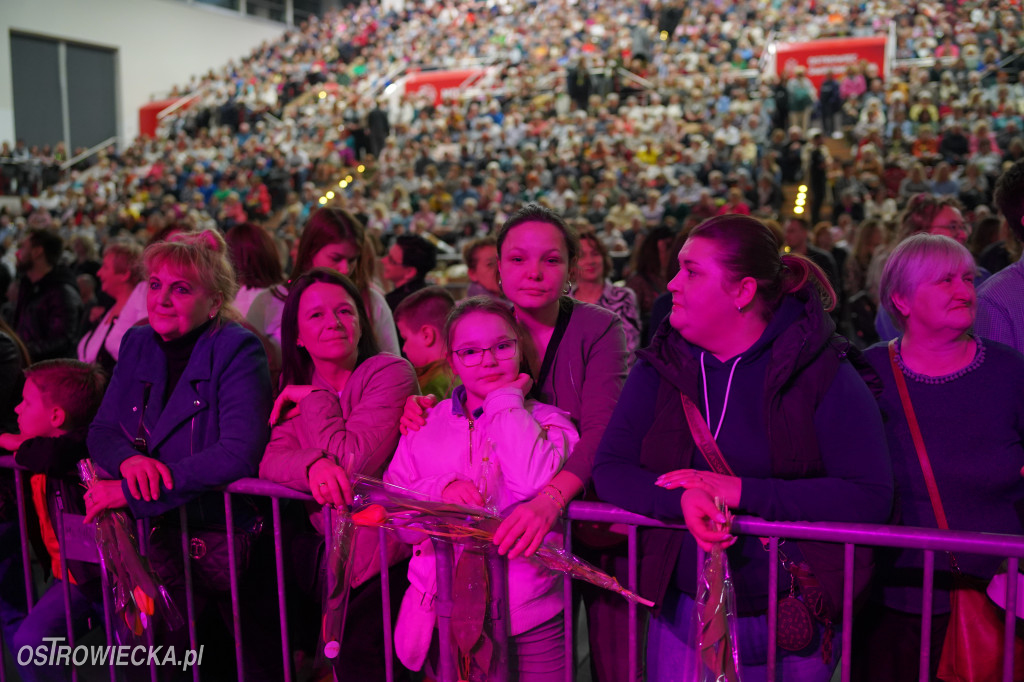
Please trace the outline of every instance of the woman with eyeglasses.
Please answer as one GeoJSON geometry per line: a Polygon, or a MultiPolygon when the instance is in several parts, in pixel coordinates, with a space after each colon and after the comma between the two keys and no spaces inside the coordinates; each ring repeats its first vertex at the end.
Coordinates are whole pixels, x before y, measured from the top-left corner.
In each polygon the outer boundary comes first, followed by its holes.
{"type": "MultiPolygon", "coordinates": [[[[911,198],[900,218],[900,226],[895,240],[890,246],[891,250],[915,234],[928,234],[949,237],[962,245],[966,244],[973,228],[963,217],[960,204],[954,197],[930,194],[917,194],[911,198]]],[[[876,315],[875,327],[881,341],[888,341],[901,335],[890,314],[884,306],[880,306],[876,315]]],[[[889,252],[877,254],[872,260],[868,272],[868,287],[877,292],[880,279],[889,257],[889,252]]],[[[981,268],[977,268],[975,275],[975,285],[982,283],[991,274],[981,268]]]]}
{"type": "MultiPolygon", "coordinates": [[[[357,287],[368,315],[369,327],[381,350],[396,355],[400,355],[397,333],[391,312],[383,294],[373,282],[376,259],[372,246],[360,221],[348,211],[338,208],[321,208],[312,214],[306,223],[299,242],[292,274],[292,280],[315,267],[327,267],[349,277],[357,287]]],[[[272,340],[280,351],[282,340],[282,315],[289,290],[284,286],[277,286],[260,293],[253,301],[246,316],[247,321],[272,340]]]]}

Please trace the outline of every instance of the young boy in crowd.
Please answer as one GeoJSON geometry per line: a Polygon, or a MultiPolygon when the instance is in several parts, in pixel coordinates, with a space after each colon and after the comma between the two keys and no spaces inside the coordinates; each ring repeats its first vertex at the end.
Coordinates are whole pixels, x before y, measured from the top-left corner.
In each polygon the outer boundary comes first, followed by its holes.
{"type": "Polygon", "coordinates": [[[450,292],[440,286],[431,286],[420,290],[406,297],[394,310],[394,317],[400,336],[404,340],[402,351],[416,370],[419,387],[422,395],[433,395],[440,400],[449,398],[452,388],[452,374],[446,358],[443,333],[446,319],[456,303],[450,292]]]}
{"type": "Polygon", "coordinates": [[[500,300],[504,299],[499,282],[498,273],[498,266],[497,243],[495,237],[487,236],[472,241],[466,244],[463,250],[463,259],[467,266],[470,283],[466,296],[486,296],[500,300]]]}
{"type": "MultiPolygon", "coordinates": [[[[83,488],[78,481],[77,463],[88,456],[86,437],[89,426],[99,408],[106,385],[106,376],[98,366],[67,359],[56,359],[37,363],[26,370],[21,403],[15,408],[20,434],[0,434],[0,448],[15,451],[15,462],[32,472],[30,481],[32,501],[39,523],[31,532],[40,536],[56,580],[21,623],[10,645],[13,653],[25,646],[40,646],[44,637],[66,636],[65,609],[55,517],[59,510],[74,514],[84,514],[83,488]]],[[[98,566],[70,562],[69,571],[72,616],[76,632],[83,631],[95,604],[101,603],[98,566]]],[[[21,668],[22,680],[53,679],[57,671],[30,664],[21,668]]]]}

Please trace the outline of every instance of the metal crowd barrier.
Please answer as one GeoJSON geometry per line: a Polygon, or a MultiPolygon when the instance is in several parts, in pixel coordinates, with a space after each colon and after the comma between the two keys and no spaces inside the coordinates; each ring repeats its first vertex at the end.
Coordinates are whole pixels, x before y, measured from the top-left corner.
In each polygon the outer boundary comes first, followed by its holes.
{"type": "MultiPolygon", "coordinates": [[[[1004,645],[1004,682],[1013,682],[1013,637],[1015,632],[1019,561],[1024,555],[1024,537],[1018,536],[866,524],[769,522],[751,517],[735,517],[732,528],[734,534],[769,537],[769,658],[766,677],[771,682],[776,678],[775,620],[778,595],[778,548],[780,539],[808,540],[844,544],[845,552],[841,671],[843,682],[849,682],[852,647],[853,562],[855,546],[894,547],[924,550],[925,561],[922,613],[921,681],[928,680],[935,552],[943,550],[1008,558],[1006,637],[1004,645]]],[[[283,669],[281,680],[291,682],[295,677],[288,630],[281,506],[282,498],[311,502],[313,497],[267,481],[246,478],[229,485],[223,492],[228,536],[235,532],[231,498],[234,493],[270,497],[283,669]]],[[[686,529],[680,524],[669,524],[601,503],[573,502],[567,515],[570,520],[612,523],[625,526],[629,566],[626,588],[637,590],[638,540],[642,528],[686,529]]],[[[439,641],[443,654],[439,662],[438,682],[454,682],[457,678],[446,616],[450,612],[453,553],[449,544],[438,543],[438,587],[439,641]]],[[[81,523],[82,516],[59,515],[53,522],[61,545],[60,567],[67,576],[67,560],[101,561],[94,547],[90,549],[81,530],[68,532],[71,522],[81,523]]],[[[24,472],[13,465],[13,457],[0,457],[0,468],[13,468],[17,487],[18,522],[21,533],[21,554],[28,605],[31,610],[35,596],[28,546],[26,503],[22,490],[24,472]]],[[[391,610],[385,532],[382,527],[380,540],[382,593],[387,682],[394,680],[391,610]]],[[[239,681],[245,680],[237,566],[233,542],[229,541],[230,587],[235,654],[239,681]]],[[[186,618],[191,649],[198,649],[187,522],[183,508],[180,513],[186,594],[186,618]]],[[[572,579],[566,576],[564,598],[566,682],[575,678],[572,579]]],[[[492,617],[500,620],[507,612],[504,559],[496,557],[487,564],[496,596],[490,610],[492,617]]],[[[635,672],[640,664],[638,606],[630,603],[628,624],[629,666],[635,672]]],[[[104,614],[107,645],[112,645],[113,606],[107,576],[103,572],[104,614]]],[[[69,645],[74,646],[70,606],[70,592],[67,581],[63,582],[69,645]]],[[[507,655],[507,637],[496,637],[499,655],[507,655]]],[[[324,508],[324,528],[331,528],[331,508],[324,508]]],[[[565,537],[566,548],[572,549],[571,531],[567,526],[565,537]]],[[[199,666],[191,668],[194,682],[201,680],[199,666]]],[[[150,665],[150,678],[158,680],[157,667],[150,665]]],[[[111,664],[110,680],[117,680],[117,669],[111,664]]],[[[0,682],[5,680],[4,665],[0,659],[0,682]]],[[[144,524],[140,520],[138,537],[144,538],[144,524]]],[[[698,552],[698,564],[703,566],[703,552],[698,552]]]]}
{"type": "MultiPolygon", "coordinates": [[[[922,631],[919,674],[920,682],[930,682],[929,671],[933,586],[936,550],[1006,557],[1008,574],[1006,591],[1005,634],[1003,658],[1003,682],[1013,682],[1013,640],[1016,628],[1017,581],[1019,562],[1024,555],[1024,536],[867,524],[792,522],[770,522],[754,517],[734,517],[732,534],[769,537],[769,565],[768,648],[767,681],[774,682],[777,668],[776,625],[778,594],[778,550],[780,539],[804,540],[844,544],[844,574],[841,673],[842,682],[850,681],[852,655],[854,550],[856,546],[889,547],[923,550],[925,559],[922,604],[922,631]]],[[[637,586],[638,532],[641,527],[651,527],[684,530],[684,525],[666,523],[601,503],[575,502],[570,505],[568,516],[572,520],[615,523],[627,526],[629,569],[627,588],[634,590],[637,586]]],[[[638,659],[637,605],[629,604],[629,662],[631,671],[637,671],[638,659]]],[[[567,645],[572,642],[571,618],[566,617],[567,645]]],[[[698,575],[704,562],[703,552],[698,550],[698,575]]]]}

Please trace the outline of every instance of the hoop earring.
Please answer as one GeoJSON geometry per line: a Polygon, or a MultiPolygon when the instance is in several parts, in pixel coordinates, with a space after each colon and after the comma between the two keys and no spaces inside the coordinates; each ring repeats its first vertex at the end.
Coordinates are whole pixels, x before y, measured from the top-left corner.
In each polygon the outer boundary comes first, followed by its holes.
{"type": "Polygon", "coordinates": [[[565,287],[563,291],[563,295],[568,295],[571,290],[572,286],[572,282],[568,282],[565,287]]]}

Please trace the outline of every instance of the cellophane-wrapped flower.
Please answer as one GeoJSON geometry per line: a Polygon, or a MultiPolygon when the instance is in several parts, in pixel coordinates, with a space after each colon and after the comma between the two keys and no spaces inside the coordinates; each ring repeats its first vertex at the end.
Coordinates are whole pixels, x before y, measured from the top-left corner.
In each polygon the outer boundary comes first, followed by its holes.
{"type": "MultiPolygon", "coordinates": [[[[133,641],[139,639],[153,624],[157,618],[163,621],[167,629],[173,630],[183,625],[183,620],[169,593],[145,558],[140,554],[133,523],[123,510],[105,510],[98,515],[95,521],[96,540],[103,568],[111,578],[117,635],[121,641],[133,641]]],[[[87,459],[78,462],[79,476],[88,489],[98,478],[94,463],[87,459]]]]}

